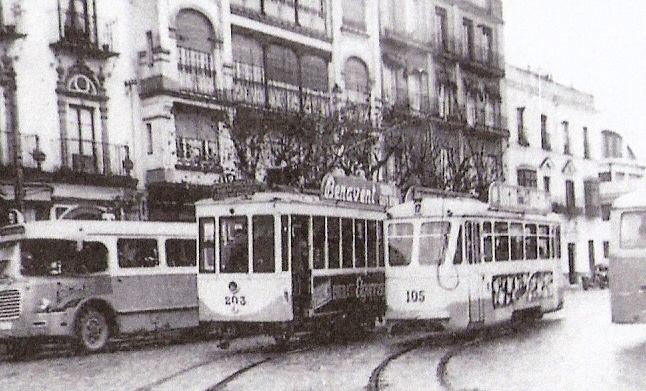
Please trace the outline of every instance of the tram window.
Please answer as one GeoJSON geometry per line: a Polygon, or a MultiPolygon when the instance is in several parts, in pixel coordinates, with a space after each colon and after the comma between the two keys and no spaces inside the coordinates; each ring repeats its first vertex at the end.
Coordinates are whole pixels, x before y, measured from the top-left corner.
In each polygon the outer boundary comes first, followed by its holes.
{"type": "Polygon", "coordinates": [[[555,255],[557,258],[561,258],[561,238],[560,227],[556,225],[555,230],[555,247],[554,245],[555,251],[555,255]]]}
{"type": "Polygon", "coordinates": [[[626,249],[639,249],[646,248],[646,213],[642,212],[625,212],[621,214],[620,223],[620,247],[626,249]]]}
{"type": "Polygon", "coordinates": [[[524,253],[523,249],[524,245],[523,240],[523,229],[522,224],[518,223],[510,223],[510,229],[509,236],[510,240],[511,260],[524,260],[524,253]]]}
{"type": "Polygon", "coordinates": [[[419,238],[420,242],[419,261],[420,265],[434,265],[442,263],[448,242],[449,222],[424,222],[421,226],[420,236],[419,238]]]}
{"type": "Polygon", "coordinates": [[[230,216],[220,218],[220,273],[246,273],[249,271],[248,236],[248,225],[246,216],[230,216]]]}
{"type": "Polygon", "coordinates": [[[325,269],[325,249],[326,245],[325,240],[325,217],[321,216],[315,216],[312,218],[313,234],[313,269],[325,269]]]}
{"type": "Polygon", "coordinates": [[[121,238],[117,240],[118,258],[119,267],[124,268],[147,268],[159,266],[159,261],[157,245],[157,241],[154,239],[139,239],[121,238]]]}
{"type": "Polygon", "coordinates": [[[495,237],[494,241],[495,257],[496,261],[508,261],[510,256],[509,245],[509,227],[507,222],[495,222],[494,227],[495,237]]]}
{"type": "Polygon", "coordinates": [[[384,234],[383,236],[384,230],[384,224],[382,221],[378,221],[377,226],[377,237],[378,259],[378,267],[385,267],[385,251],[384,234]]]}
{"type": "Polygon", "coordinates": [[[536,224],[525,224],[525,253],[526,259],[531,260],[537,259],[537,228],[536,224]]]}
{"type": "Polygon", "coordinates": [[[375,267],[378,265],[377,254],[378,249],[377,226],[376,221],[372,220],[367,220],[367,267],[375,267]]]}
{"type": "Polygon", "coordinates": [[[484,256],[484,260],[485,262],[489,262],[493,261],[493,236],[489,234],[485,234],[484,239],[483,237],[484,256]]]}
{"type": "Polygon", "coordinates": [[[411,261],[411,256],[413,244],[413,224],[409,223],[393,223],[388,226],[388,240],[389,264],[392,266],[398,266],[409,265],[411,261]]]}
{"type": "Polygon", "coordinates": [[[471,222],[466,222],[464,225],[465,253],[466,259],[468,264],[472,264],[473,262],[473,254],[472,252],[473,248],[472,244],[473,240],[472,235],[472,229],[471,222]]]}
{"type": "Polygon", "coordinates": [[[340,242],[341,238],[340,233],[340,218],[334,217],[328,217],[327,220],[328,253],[329,255],[329,268],[334,269],[338,269],[340,266],[340,242]]]}
{"type": "Polygon", "coordinates": [[[291,258],[292,270],[297,269],[295,270],[309,269],[309,216],[297,215],[293,215],[291,218],[291,258]]]}
{"type": "Polygon", "coordinates": [[[540,225],[538,228],[538,235],[539,233],[538,242],[538,255],[540,259],[550,259],[550,243],[549,230],[549,226],[545,225],[540,225]]]}
{"type": "Polygon", "coordinates": [[[353,253],[353,223],[352,219],[342,218],[341,221],[342,248],[342,268],[351,268],[354,266],[353,253]]]}
{"type": "Polygon", "coordinates": [[[166,262],[168,267],[187,267],[196,265],[196,248],[194,240],[186,239],[167,239],[165,242],[166,262]]]}
{"type": "Polygon", "coordinates": [[[356,219],[354,223],[355,247],[356,267],[366,267],[366,230],[365,226],[366,222],[364,219],[356,219]]]}
{"type": "Polygon", "coordinates": [[[486,221],[484,222],[483,223],[483,232],[486,233],[491,233],[492,231],[492,226],[491,222],[487,221],[486,221]]]}
{"type": "Polygon", "coordinates": [[[270,215],[254,215],[252,219],[253,247],[253,273],[272,273],[275,271],[274,230],[274,218],[270,215]]]}
{"type": "Polygon", "coordinates": [[[200,272],[215,272],[215,218],[199,218],[199,243],[200,251],[199,268],[200,272]]]}
{"type": "Polygon", "coordinates": [[[281,249],[282,253],[281,264],[282,271],[289,271],[289,246],[290,241],[289,216],[281,216],[281,249]]]}
{"type": "Polygon", "coordinates": [[[453,264],[461,264],[463,260],[463,248],[462,231],[462,227],[460,224],[459,228],[457,241],[456,246],[456,248],[453,260],[453,264]]]}

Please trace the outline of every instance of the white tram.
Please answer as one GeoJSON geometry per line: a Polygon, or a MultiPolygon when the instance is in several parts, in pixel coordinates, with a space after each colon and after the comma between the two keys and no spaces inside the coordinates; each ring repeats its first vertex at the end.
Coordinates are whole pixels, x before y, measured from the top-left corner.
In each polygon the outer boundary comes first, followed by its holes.
{"type": "Polygon", "coordinates": [[[280,342],[285,341],[292,333],[303,330],[330,331],[357,326],[374,326],[375,319],[384,316],[385,308],[383,222],[385,218],[385,206],[380,205],[377,199],[379,187],[367,181],[355,181],[340,185],[341,178],[328,177],[326,191],[320,196],[283,192],[266,192],[221,200],[201,200],[196,205],[196,215],[199,226],[199,262],[198,289],[200,304],[200,321],[238,334],[252,330],[272,335],[280,342]]]}
{"type": "Polygon", "coordinates": [[[420,195],[422,191],[415,189],[407,194],[405,203],[390,208],[386,228],[386,287],[387,307],[386,318],[390,325],[406,323],[421,327],[437,327],[455,330],[497,323],[520,317],[538,318],[544,313],[558,310],[563,307],[563,287],[560,266],[560,228],[557,218],[549,213],[550,203],[545,194],[535,190],[494,184],[490,189],[490,204],[484,203],[472,198],[458,197],[442,197],[437,194],[420,195]]]}

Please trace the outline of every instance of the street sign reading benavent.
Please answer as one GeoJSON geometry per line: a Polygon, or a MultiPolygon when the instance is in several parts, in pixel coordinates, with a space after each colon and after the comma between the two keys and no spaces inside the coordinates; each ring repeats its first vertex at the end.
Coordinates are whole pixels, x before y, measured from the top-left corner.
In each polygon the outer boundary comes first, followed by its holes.
{"type": "Polygon", "coordinates": [[[336,174],[328,173],[323,179],[321,183],[321,197],[326,199],[370,205],[379,205],[389,207],[399,203],[399,190],[392,184],[369,181],[362,178],[347,176],[340,174],[336,174]]]}

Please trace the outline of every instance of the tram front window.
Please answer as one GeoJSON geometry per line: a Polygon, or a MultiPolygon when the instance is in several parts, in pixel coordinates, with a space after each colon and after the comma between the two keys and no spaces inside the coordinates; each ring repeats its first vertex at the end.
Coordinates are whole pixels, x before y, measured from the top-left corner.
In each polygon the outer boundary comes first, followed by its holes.
{"type": "Polygon", "coordinates": [[[646,248],[646,212],[626,212],[621,215],[620,232],[620,247],[626,249],[642,249],[646,248]]]}
{"type": "Polygon", "coordinates": [[[253,216],[253,271],[256,273],[273,273],[275,269],[274,244],[274,218],[270,215],[260,215],[258,216],[253,216]]]}
{"type": "Polygon", "coordinates": [[[421,225],[419,263],[422,265],[432,265],[439,264],[443,261],[445,252],[448,242],[449,222],[426,222],[421,225]]]}
{"type": "Polygon", "coordinates": [[[220,220],[220,273],[247,273],[249,270],[249,257],[248,250],[249,246],[248,239],[248,226],[246,216],[238,216],[234,217],[222,217],[220,220]]]}
{"type": "Polygon", "coordinates": [[[389,262],[390,266],[402,266],[410,264],[413,244],[413,225],[410,223],[393,223],[388,226],[388,248],[389,262]]]}

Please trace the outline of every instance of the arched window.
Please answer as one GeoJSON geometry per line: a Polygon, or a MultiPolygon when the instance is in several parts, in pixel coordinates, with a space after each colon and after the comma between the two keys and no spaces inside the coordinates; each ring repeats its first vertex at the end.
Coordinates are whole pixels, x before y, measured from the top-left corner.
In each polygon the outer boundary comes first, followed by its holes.
{"type": "Polygon", "coordinates": [[[367,94],[369,91],[369,79],[368,70],[364,62],[357,58],[353,57],[346,61],[344,72],[345,86],[347,90],[367,94]]]}
{"type": "Polygon", "coordinates": [[[177,14],[176,25],[177,46],[210,54],[213,50],[215,42],[215,35],[214,30],[209,20],[200,12],[190,9],[184,9],[177,14]]]}

